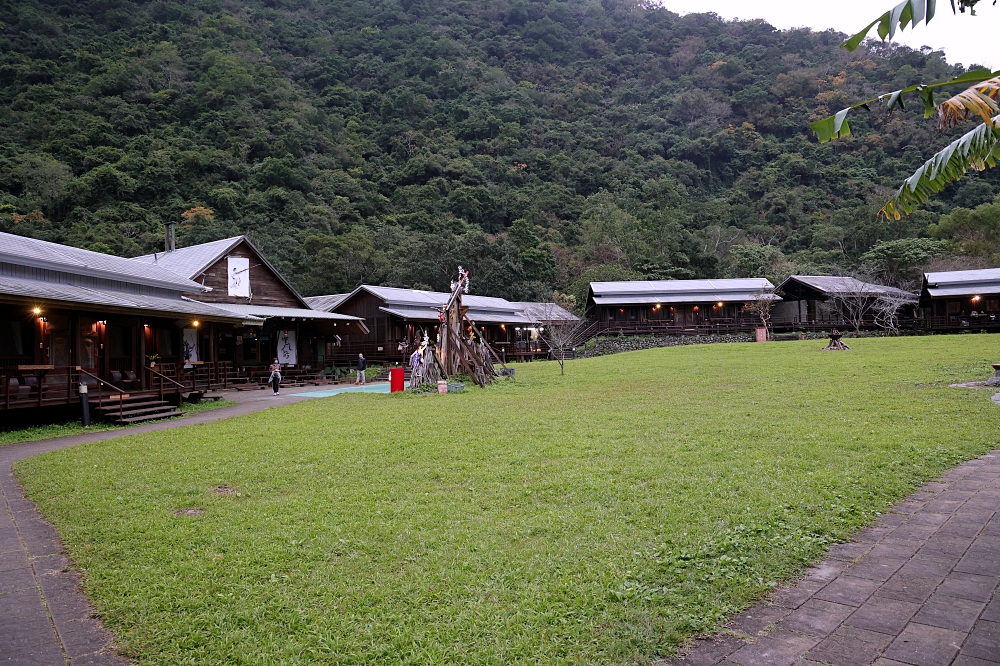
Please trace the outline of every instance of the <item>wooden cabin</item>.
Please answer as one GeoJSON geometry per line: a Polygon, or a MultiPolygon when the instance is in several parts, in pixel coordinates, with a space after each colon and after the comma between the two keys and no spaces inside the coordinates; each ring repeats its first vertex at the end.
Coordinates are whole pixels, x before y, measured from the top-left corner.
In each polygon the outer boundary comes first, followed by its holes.
{"type": "MultiPolygon", "coordinates": [[[[397,363],[405,361],[426,335],[432,340],[436,339],[439,321],[439,308],[446,304],[450,294],[438,292],[367,285],[362,285],[349,294],[313,297],[309,299],[315,306],[325,303],[335,312],[364,319],[371,331],[361,334],[353,334],[343,338],[339,346],[330,346],[327,354],[338,362],[352,363],[361,352],[371,361],[397,363]]],[[[537,312],[559,311],[561,317],[577,318],[554,304],[511,302],[501,298],[468,295],[463,297],[463,305],[469,308],[468,316],[478,330],[504,360],[523,360],[547,355],[548,350],[540,334],[537,312]]]]}
{"type": "MultiPolygon", "coordinates": [[[[97,401],[152,391],[177,402],[181,393],[218,379],[218,369],[210,365],[184,375],[181,360],[187,355],[195,361],[210,356],[211,331],[232,330],[245,324],[260,325],[264,320],[244,316],[186,297],[203,295],[209,288],[159,266],[0,232],[0,410],[56,407],[79,403],[79,385],[86,385],[97,401]],[[177,373],[165,377],[163,364],[151,369],[148,361],[158,358],[172,362],[177,373]]],[[[142,420],[153,412],[147,411],[122,417],[126,422],[142,420]]]]}
{"type": "Polygon", "coordinates": [[[97,403],[129,401],[129,410],[118,410],[123,423],[164,416],[153,405],[179,402],[180,396],[226,386],[232,381],[257,381],[275,357],[294,373],[323,370],[327,345],[346,335],[365,335],[369,330],[358,317],[312,309],[283,276],[243,236],[127,259],[8,234],[0,234],[0,408],[7,410],[78,404],[80,383],[97,393],[97,403]]]}
{"type": "Polygon", "coordinates": [[[238,371],[264,368],[276,357],[285,365],[296,368],[321,369],[327,365],[326,347],[346,335],[364,335],[369,332],[363,320],[357,317],[314,309],[244,235],[140,257],[131,260],[169,271],[211,289],[186,296],[248,320],[243,328],[212,331],[208,336],[208,352],[214,359],[228,364],[238,371]]]}
{"type": "Polygon", "coordinates": [[[920,310],[919,327],[936,331],[977,330],[1000,330],[1000,268],[929,273],[924,274],[918,306],[920,310]]]}
{"type": "MultiPolygon", "coordinates": [[[[781,283],[776,290],[783,300],[773,309],[772,322],[774,327],[792,330],[824,330],[834,328],[844,328],[849,326],[841,312],[838,301],[845,299],[874,300],[884,296],[891,296],[916,304],[917,295],[897,288],[858,280],[852,277],[838,276],[813,276],[793,275],[781,283]]],[[[873,310],[865,316],[863,327],[876,328],[873,310]]],[[[913,318],[912,305],[903,312],[908,321],[913,318]]]]}
{"type": "Polygon", "coordinates": [[[716,333],[751,331],[760,325],[759,319],[748,311],[747,304],[759,294],[763,294],[777,301],[772,282],[762,278],[742,279],[592,282],[588,293],[587,312],[596,321],[594,333],[613,332],[640,334],[716,333]]]}

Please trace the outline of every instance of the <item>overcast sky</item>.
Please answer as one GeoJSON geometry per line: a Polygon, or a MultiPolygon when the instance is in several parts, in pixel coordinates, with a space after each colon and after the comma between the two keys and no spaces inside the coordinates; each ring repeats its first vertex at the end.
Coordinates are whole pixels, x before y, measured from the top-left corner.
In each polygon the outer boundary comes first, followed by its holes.
{"type": "MultiPolygon", "coordinates": [[[[748,19],[761,18],[780,29],[806,26],[819,31],[831,28],[849,34],[855,33],[899,2],[899,0],[836,0],[832,2],[819,0],[660,0],[663,6],[677,13],[713,12],[725,19],[748,19]]],[[[914,31],[908,28],[894,37],[894,41],[916,48],[926,45],[944,52],[949,63],[968,66],[974,63],[1000,70],[1000,52],[997,48],[997,29],[1000,25],[1000,6],[993,7],[991,0],[982,0],[976,16],[971,18],[968,13],[953,15],[949,0],[938,0],[936,15],[929,25],[921,23],[914,31]]]]}

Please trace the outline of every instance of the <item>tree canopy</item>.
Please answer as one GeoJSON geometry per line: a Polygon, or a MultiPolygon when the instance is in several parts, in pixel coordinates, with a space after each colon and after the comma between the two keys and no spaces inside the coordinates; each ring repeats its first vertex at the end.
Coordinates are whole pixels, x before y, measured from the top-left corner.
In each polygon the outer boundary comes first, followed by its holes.
{"type": "MultiPolygon", "coordinates": [[[[832,32],[780,31],[762,21],[724,21],[711,14],[679,16],[651,4],[610,0],[393,1],[317,0],[222,1],[33,0],[0,4],[0,134],[0,229],[126,256],[162,249],[163,223],[176,220],[180,246],[246,232],[305,293],[342,292],[361,282],[445,289],[457,263],[470,269],[475,292],[522,300],[548,297],[554,289],[578,297],[588,275],[667,278],[728,276],[762,268],[769,276],[850,268],[879,243],[946,233],[943,218],[994,201],[1000,182],[991,172],[966,176],[909,218],[884,222],[875,217],[888,192],[932,156],[935,128],[915,122],[922,110],[875,108],[851,121],[860,132],[825,145],[811,137],[807,127],[854,99],[873,98],[918,80],[948,80],[980,68],[948,65],[941,53],[866,42],[851,54],[838,46],[846,37],[832,32]]],[[[964,239],[945,239],[951,253],[964,253],[964,239]]],[[[962,128],[945,128],[948,141],[961,136],[962,128]]]]}

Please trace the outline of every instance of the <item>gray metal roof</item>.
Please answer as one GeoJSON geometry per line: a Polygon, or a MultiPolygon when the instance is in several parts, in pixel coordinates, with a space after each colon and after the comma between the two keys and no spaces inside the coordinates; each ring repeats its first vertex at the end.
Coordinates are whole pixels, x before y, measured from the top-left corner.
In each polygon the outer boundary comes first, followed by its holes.
{"type": "MultiPolygon", "coordinates": [[[[102,309],[118,309],[142,312],[162,316],[194,316],[237,323],[243,322],[245,318],[210,304],[205,304],[183,298],[168,298],[97,289],[67,284],[0,276],[0,294],[21,300],[58,303],[62,307],[73,307],[78,309],[81,304],[90,304],[102,309]]],[[[254,323],[263,323],[258,318],[254,323]]]]}
{"type": "Polygon", "coordinates": [[[246,243],[278,280],[282,282],[303,306],[309,307],[305,300],[291,284],[267,259],[246,236],[237,236],[161,253],[136,257],[134,261],[166,267],[184,277],[194,280],[208,268],[242,242],[246,243]]]}
{"type": "Polygon", "coordinates": [[[579,321],[579,318],[555,303],[543,302],[518,302],[513,304],[519,307],[519,308],[532,323],[539,323],[549,321],[579,321]]]}
{"type": "Polygon", "coordinates": [[[244,316],[250,316],[262,319],[277,318],[293,318],[307,320],[358,321],[363,321],[358,317],[336,313],[325,312],[311,309],[297,308],[288,308],[247,304],[212,303],[213,307],[244,316]]]}
{"type": "Polygon", "coordinates": [[[136,284],[190,292],[204,292],[205,287],[173,272],[158,266],[145,264],[134,260],[30,238],[0,232],[0,261],[17,265],[136,284]]]}
{"type": "Polygon", "coordinates": [[[743,278],[738,279],[595,282],[589,284],[595,303],[599,305],[618,305],[672,303],[696,303],[717,301],[742,302],[752,300],[757,292],[772,293],[775,286],[765,278],[743,278]]]}
{"type": "Polygon", "coordinates": [[[789,282],[794,281],[804,284],[818,291],[831,296],[846,295],[854,296],[869,295],[874,296],[891,295],[916,300],[918,295],[894,287],[861,281],[853,277],[841,276],[810,276],[792,275],[780,284],[778,289],[784,289],[789,282]]]}
{"type": "MultiPolygon", "coordinates": [[[[450,297],[451,293],[367,285],[360,285],[351,295],[361,290],[365,290],[375,295],[385,301],[387,305],[397,305],[439,307],[445,305],[450,297]]],[[[516,305],[502,298],[462,294],[462,304],[472,309],[506,311],[513,313],[517,311],[516,305]]]]}
{"type": "Polygon", "coordinates": [[[402,318],[408,320],[415,321],[438,322],[439,311],[429,306],[425,307],[407,307],[400,304],[395,306],[380,306],[379,310],[402,318]]]}
{"type": "Polygon", "coordinates": [[[338,294],[324,295],[308,297],[303,297],[307,304],[314,310],[331,311],[351,293],[344,294],[338,294]]]}
{"type": "MultiPolygon", "coordinates": [[[[554,318],[576,320],[575,316],[555,304],[523,302],[512,302],[502,298],[462,294],[462,304],[469,309],[467,315],[469,319],[477,323],[508,323],[525,324],[538,323],[540,315],[553,308],[554,318]]],[[[336,307],[358,292],[364,290],[383,300],[385,304],[379,310],[413,321],[437,321],[439,312],[437,308],[444,306],[450,298],[451,293],[367,285],[362,285],[350,294],[344,295],[331,307],[336,307]]],[[[332,296],[316,298],[335,298],[332,296]]]]}
{"type": "Polygon", "coordinates": [[[924,288],[931,297],[964,296],[972,296],[984,294],[995,294],[1000,293],[1000,269],[987,269],[926,273],[924,277],[924,288]]]}
{"type": "Polygon", "coordinates": [[[243,235],[164,252],[136,257],[131,261],[154,265],[182,276],[189,279],[194,279],[244,239],[243,235]]]}

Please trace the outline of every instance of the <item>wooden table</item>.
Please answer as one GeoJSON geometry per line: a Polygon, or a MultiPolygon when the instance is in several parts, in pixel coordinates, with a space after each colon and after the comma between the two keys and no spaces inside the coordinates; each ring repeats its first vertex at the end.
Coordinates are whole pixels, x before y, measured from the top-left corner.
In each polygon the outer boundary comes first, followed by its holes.
{"type": "Polygon", "coordinates": [[[55,369],[55,365],[18,365],[16,369],[20,372],[32,371],[40,380],[50,371],[55,369]]]}

